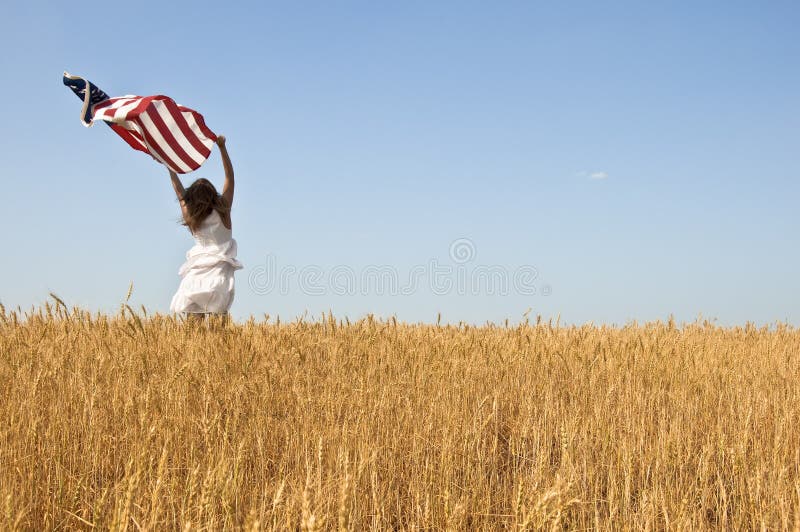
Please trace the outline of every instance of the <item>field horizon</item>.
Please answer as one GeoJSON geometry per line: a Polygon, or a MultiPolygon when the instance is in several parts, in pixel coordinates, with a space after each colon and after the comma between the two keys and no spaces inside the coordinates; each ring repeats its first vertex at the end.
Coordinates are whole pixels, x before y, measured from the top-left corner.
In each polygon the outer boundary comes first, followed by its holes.
{"type": "MultiPolygon", "coordinates": [[[[404,319],[396,314],[366,311],[354,315],[334,313],[334,308],[313,312],[308,310],[290,315],[273,314],[269,312],[244,314],[229,313],[226,319],[234,325],[255,324],[271,325],[285,323],[302,322],[311,323],[334,320],[346,323],[355,323],[363,320],[396,321],[407,325],[473,327],[513,327],[526,324],[545,325],[552,327],[600,327],[615,328],[636,327],[662,323],[671,323],[673,327],[680,328],[691,326],[710,326],[733,330],[738,327],[770,330],[781,327],[800,330],[800,325],[788,318],[738,321],[734,320],[724,320],[716,316],[698,312],[694,317],[679,319],[672,313],[653,318],[639,318],[635,317],[619,320],[567,320],[561,313],[549,314],[537,312],[531,307],[525,311],[518,312],[496,320],[489,319],[480,321],[465,319],[451,319],[446,312],[434,311],[429,319],[404,319]]],[[[0,308],[9,315],[14,312],[22,322],[29,316],[38,315],[49,306],[54,309],[60,307],[89,315],[95,318],[110,317],[127,312],[143,317],[164,319],[171,318],[181,321],[182,317],[169,312],[153,311],[144,304],[128,303],[133,283],[127,300],[114,306],[88,310],[80,305],[69,305],[57,294],[50,292],[49,298],[25,307],[21,305],[7,305],[0,301],[0,308]]]]}

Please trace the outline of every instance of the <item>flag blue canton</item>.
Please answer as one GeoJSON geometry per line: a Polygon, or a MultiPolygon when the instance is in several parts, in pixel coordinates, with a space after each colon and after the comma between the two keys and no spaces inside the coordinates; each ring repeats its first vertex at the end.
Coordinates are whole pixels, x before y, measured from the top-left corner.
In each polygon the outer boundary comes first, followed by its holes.
{"type": "Polygon", "coordinates": [[[63,84],[70,88],[84,103],[83,114],[82,119],[84,123],[88,125],[92,122],[93,106],[110,98],[107,94],[89,81],[79,77],[73,76],[65,73],[63,77],[63,84]],[[89,92],[89,97],[87,101],[87,97],[87,85],[89,92]]]}

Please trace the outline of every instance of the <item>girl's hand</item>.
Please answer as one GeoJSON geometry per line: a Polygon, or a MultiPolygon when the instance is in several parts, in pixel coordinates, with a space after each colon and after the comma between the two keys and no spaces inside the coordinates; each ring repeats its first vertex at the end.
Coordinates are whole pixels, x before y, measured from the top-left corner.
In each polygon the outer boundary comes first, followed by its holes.
{"type": "Polygon", "coordinates": [[[217,137],[216,142],[218,146],[223,147],[225,146],[226,139],[224,136],[220,135],[218,136],[217,137]]]}

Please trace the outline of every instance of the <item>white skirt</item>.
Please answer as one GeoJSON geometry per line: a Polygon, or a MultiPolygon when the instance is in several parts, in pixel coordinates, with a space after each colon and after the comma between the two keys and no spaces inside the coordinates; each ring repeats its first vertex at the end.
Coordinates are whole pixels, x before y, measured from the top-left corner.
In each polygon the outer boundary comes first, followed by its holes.
{"type": "Polygon", "coordinates": [[[171,300],[170,311],[177,313],[228,313],[234,298],[234,272],[242,268],[242,264],[235,258],[237,249],[235,240],[231,240],[219,245],[196,245],[187,252],[187,260],[179,270],[181,281],[177,291],[171,300]]]}
{"type": "Polygon", "coordinates": [[[173,297],[170,306],[171,311],[177,313],[206,313],[223,314],[228,312],[232,304],[235,295],[234,278],[234,267],[225,261],[210,268],[193,268],[187,271],[181,281],[177,291],[173,297]]]}

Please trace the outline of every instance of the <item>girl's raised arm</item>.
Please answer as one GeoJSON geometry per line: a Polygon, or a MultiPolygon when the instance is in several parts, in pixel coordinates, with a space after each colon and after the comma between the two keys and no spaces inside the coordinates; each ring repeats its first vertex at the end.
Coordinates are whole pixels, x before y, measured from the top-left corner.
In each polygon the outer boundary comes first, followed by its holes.
{"type": "Polygon", "coordinates": [[[169,170],[170,177],[175,192],[180,204],[182,213],[184,220],[188,219],[187,218],[187,211],[185,203],[183,199],[184,194],[185,190],[177,174],[170,169],[169,170]]]}
{"type": "Polygon", "coordinates": [[[220,135],[217,138],[216,142],[219,148],[223,163],[225,175],[225,181],[223,187],[222,195],[227,203],[228,208],[232,208],[234,193],[234,171],[226,146],[226,140],[224,136],[220,135]]]}

